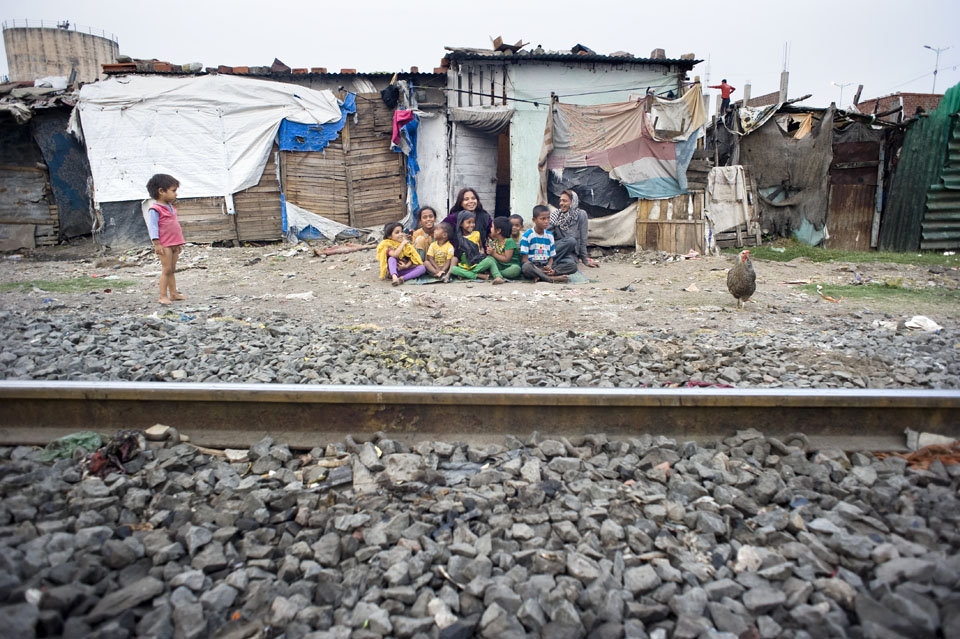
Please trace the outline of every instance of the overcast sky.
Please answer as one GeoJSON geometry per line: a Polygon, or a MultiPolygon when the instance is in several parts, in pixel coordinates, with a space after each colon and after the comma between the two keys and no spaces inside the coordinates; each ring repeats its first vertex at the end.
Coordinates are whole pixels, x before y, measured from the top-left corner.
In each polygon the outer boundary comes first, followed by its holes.
{"type": "MultiPolygon", "coordinates": [[[[269,66],[275,57],[292,67],[355,68],[362,72],[405,70],[414,65],[427,72],[438,66],[446,46],[489,48],[493,36],[502,35],[506,42],[522,40],[549,50],[566,50],[579,42],[602,54],[623,50],[645,58],[654,48],[665,48],[668,58],[691,52],[704,61],[692,72],[715,85],[724,77],[740,90],[750,80],[754,96],[777,90],[784,63],[784,45],[789,43],[790,98],[812,92],[808,105],[821,106],[840,100],[841,89],[831,83],[843,84],[843,102],[849,104],[858,84],[864,84],[863,99],[895,92],[931,92],[936,54],[923,46],[943,48],[936,87],[939,94],[960,81],[960,3],[956,0],[914,0],[899,2],[848,0],[844,2],[816,0],[795,3],[635,2],[599,0],[538,2],[490,0],[482,3],[435,0],[404,2],[381,0],[339,1],[248,1],[164,0],[146,3],[111,0],[2,0],[0,19],[63,20],[116,34],[121,53],[137,58],[156,58],[179,64],[196,61],[206,66],[269,66]]],[[[5,51],[0,61],[0,75],[8,74],[5,51]]]]}

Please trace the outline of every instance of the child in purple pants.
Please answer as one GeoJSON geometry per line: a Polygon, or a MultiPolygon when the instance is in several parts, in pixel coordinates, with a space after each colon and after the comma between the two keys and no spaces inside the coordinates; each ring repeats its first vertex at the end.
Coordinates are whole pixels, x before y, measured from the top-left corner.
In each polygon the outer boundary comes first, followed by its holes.
{"type": "Polygon", "coordinates": [[[404,281],[418,277],[425,273],[425,267],[419,254],[403,233],[402,225],[396,221],[385,224],[383,234],[384,238],[377,247],[377,257],[380,264],[380,277],[385,280],[389,274],[394,286],[401,285],[404,281]]]}

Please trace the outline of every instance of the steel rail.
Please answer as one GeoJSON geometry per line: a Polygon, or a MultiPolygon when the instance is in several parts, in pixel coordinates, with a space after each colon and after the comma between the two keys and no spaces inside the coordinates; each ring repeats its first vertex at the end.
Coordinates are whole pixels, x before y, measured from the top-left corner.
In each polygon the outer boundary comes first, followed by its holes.
{"type": "Polygon", "coordinates": [[[438,439],[468,442],[501,442],[507,434],[523,439],[535,430],[548,437],[601,433],[622,439],[647,433],[700,442],[725,438],[737,430],[753,427],[771,436],[782,437],[802,431],[814,445],[836,445],[851,449],[902,449],[905,428],[960,438],[960,391],[757,389],[692,389],[417,387],[133,382],[67,382],[1,381],[0,386],[0,444],[40,444],[81,429],[111,434],[120,428],[145,428],[160,422],[175,427],[200,446],[245,448],[268,434],[294,448],[307,448],[341,440],[348,434],[362,440],[381,430],[404,442],[438,439]]]}

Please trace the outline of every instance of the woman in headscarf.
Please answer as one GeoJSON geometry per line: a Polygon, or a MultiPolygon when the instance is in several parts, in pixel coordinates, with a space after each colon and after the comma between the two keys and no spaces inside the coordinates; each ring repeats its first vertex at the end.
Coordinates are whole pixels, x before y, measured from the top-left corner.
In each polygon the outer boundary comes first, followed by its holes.
{"type": "Polygon", "coordinates": [[[595,268],[600,266],[590,258],[587,251],[588,217],[587,213],[579,207],[579,198],[573,190],[568,189],[561,192],[559,203],[559,208],[551,213],[549,230],[553,233],[556,243],[556,255],[555,264],[567,260],[572,260],[576,263],[582,262],[586,266],[595,268]]]}
{"type": "MultiPolygon", "coordinates": [[[[443,221],[454,227],[455,233],[459,234],[458,213],[465,211],[472,213],[476,220],[476,229],[480,234],[480,252],[486,254],[487,241],[492,223],[492,217],[484,209],[475,190],[469,187],[459,190],[455,203],[451,208],[449,214],[443,221]]],[[[453,243],[458,257],[459,253],[458,242],[453,243]]]]}

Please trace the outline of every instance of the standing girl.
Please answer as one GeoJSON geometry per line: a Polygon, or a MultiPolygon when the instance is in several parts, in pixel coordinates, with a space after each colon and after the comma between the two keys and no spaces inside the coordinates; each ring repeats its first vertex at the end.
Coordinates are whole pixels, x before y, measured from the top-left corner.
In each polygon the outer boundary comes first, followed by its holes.
{"type": "Polygon", "coordinates": [[[148,230],[155,252],[160,259],[162,268],[159,283],[160,293],[159,304],[170,305],[172,301],[187,299],[177,289],[175,275],[178,258],[185,242],[173,203],[176,201],[179,182],[172,176],[165,174],[155,174],[146,184],[149,196],[157,201],[149,207],[147,222],[148,230]]]}
{"type": "Polygon", "coordinates": [[[380,264],[380,279],[386,279],[388,275],[392,278],[392,283],[395,287],[407,280],[415,278],[425,273],[425,268],[422,260],[414,247],[404,235],[402,225],[397,222],[391,222],[384,225],[383,235],[384,239],[377,246],[377,258],[380,264]]]}

